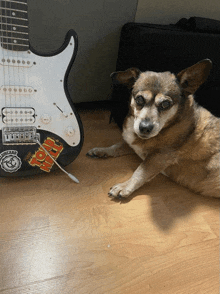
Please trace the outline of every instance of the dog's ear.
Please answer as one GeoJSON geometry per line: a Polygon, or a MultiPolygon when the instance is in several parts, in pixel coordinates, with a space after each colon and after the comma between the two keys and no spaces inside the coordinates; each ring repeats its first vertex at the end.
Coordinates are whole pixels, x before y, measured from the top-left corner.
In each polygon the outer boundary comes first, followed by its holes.
{"type": "Polygon", "coordinates": [[[132,88],[133,85],[139,76],[141,72],[139,69],[135,68],[130,68],[124,71],[113,72],[110,76],[112,79],[112,83],[115,84],[123,84],[129,88],[132,88]]]}
{"type": "Polygon", "coordinates": [[[201,61],[177,74],[177,77],[183,90],[188,94],[194,94],[199,87],[205,82],[209,74],[212,67],[212,63],[210,59],[205,59],[201,61]]]}

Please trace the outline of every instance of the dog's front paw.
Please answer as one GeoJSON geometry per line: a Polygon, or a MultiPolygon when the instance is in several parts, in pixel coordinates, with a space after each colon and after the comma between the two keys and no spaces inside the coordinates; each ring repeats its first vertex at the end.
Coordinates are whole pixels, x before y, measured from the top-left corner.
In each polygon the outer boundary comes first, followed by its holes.
{"type": "Polygon", "coordinates": [[[116,185],[111,188],[108,194],[109,197],[116,198],[127,198],[132,192],[128,187],[128,183],[126,182],[122,183],[116,185]]]}
{"type": "Polygon", "coordinates": [[[94,148],[88,151],[88,153],[86,155],[93,158],[107,158],[109,155],[107,151],[107,148],[101,148],[95,147],[97,148],[94,148]]]}

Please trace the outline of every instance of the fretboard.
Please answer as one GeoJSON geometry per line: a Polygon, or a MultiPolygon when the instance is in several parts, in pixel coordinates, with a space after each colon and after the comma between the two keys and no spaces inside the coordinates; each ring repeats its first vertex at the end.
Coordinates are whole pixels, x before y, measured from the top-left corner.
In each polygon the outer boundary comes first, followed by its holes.
{"type": "Polygon", "coordinates": [[[29,41],[28,18],[28,11],[27,0],[0,0],[0,29],[1,43],[1,47],[8,50],[19,51],[27,51],[29,48],[29,41]]]}

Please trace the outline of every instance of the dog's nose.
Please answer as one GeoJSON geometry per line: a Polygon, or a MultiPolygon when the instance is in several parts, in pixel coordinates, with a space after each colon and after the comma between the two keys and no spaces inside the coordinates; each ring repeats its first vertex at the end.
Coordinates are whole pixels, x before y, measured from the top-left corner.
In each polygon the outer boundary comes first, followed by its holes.
{"type": "Polygon", "coordinates": [[[153,130],[154,126],[150,121],[144,120],[142,121],[141,122],[139,126],[139,129],[142,134],[148,134],[153,130]]]}

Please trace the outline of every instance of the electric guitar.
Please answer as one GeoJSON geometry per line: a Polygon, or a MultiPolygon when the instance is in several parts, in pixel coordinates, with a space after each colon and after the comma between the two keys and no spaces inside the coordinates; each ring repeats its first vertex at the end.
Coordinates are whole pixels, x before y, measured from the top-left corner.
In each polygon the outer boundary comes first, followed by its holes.
{"type": "Polygon", "coordinates": [[[77,34],[71,29],[67,34],[64,43],[58,51],[48,54],[41,54],[35,51],[29,43],[28,16],[28,11],[27,0],[0,0],[0,20],[1,24],[0,29],[1,36],[0,49],[0,177],[21,176],[32,175],[45,172],[50,172],[57,168],[56,164],[63,166],[70,164],[79,155],[83,142],[83,127],[80,118],[75,109],[71,98],[67,88],[67,81],[69,73],[75,59],[77,51],[77,34]]]}

